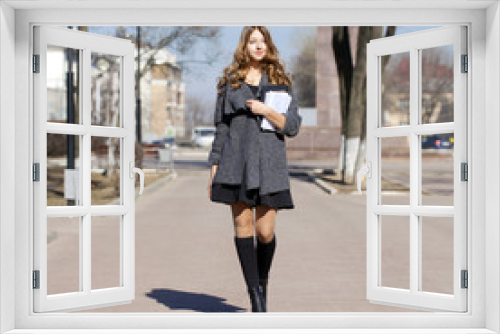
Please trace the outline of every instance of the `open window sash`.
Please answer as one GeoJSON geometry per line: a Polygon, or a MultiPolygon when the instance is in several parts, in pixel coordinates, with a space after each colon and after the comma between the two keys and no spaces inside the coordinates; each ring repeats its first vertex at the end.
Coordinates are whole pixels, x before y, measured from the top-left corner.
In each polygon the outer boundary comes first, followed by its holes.
{"type": "Polygon", "coordinates": [[[372,40],[367,44],[367,142],[366,165],[357,174],[367,172],[367,299],[372,303],[422,310],[462,312],[467,312],[467,181],[461,181],[462,163],[467,163],[467,129],[466,125],[467,97],[467,58],[466,27],[455,25],[372,40]],[[453,106],[454,118],[452,122],[422,124],[422,50],[450,45],[453,52],[453,79],[453,106]],[[451,217],[453,226],[453,286],[451,294],[422,291],[422,240],[422,217],[451,217]],[[422,159],[422,136],[426,135],[453,133],[454,140],[453,163],[453,206],[422,205],[421,173],[422,159]],[[409,73],[410,86],[409,93],[409,124],[396,126],[382,126],[382,112],[383,96],[381,60],[382,56],[398,54],[404,52],[409,53],[410,62],[409,73]],[[410,172],[409,205],[381,205],[381,142],[383,138],[405,136],[409,137],[409,165],[410,172]],[[409,239],[409,289],[382,286],[381,253],[382,244],[381,219],[389,215],[398,217],[402,223],[409,222],[409,235],[401,236],[409,239]]]}
{"type": "MultiPolygon", "coordinates": [[[[135,123],[134,111],[135,105],[134,44],[128,40],[51,26],[34,26],[33,74],[34,89],[34,150],[33,154],[34,170],[34,211],[33,276],[34,312],[66,312],[129,303],[135,298],[135,205],[134,172],[139,171],[134,167],[135,123]],[[78,237],[74,237],[79,251],[74,266],[78,268],[75,292],[48,294],[47,256],[48,240],[47,221],[56,217],[67,217],[77,222],[78,237]],[[91,223],[94,216],[111,216],[119,222],[119,284],[115,287],[92,290],[91,223]],[[71,178],[64,177],[64,183],[73,182],[73,202],[65,206],[48,205],[47,188],[48,162],[47,137],[54,134],[65,140],[71,136],[79,140],[72,159],[77,162],[71,178]],[[104,137],[113,139],[117,143],[112,150],[119,152],[119,157],[113,162],[119,166],[119,202],[108,205],[92,205],[91,173],[93,160],[91,149],[91,138],[104,137]],[[95,83],[92,79],[100,64],[93,63],[97,54],[117,58],[119,78],[115,86],[119,88],[119,99],[112,104],[118,105],[113,126],[99,126],[90,118],[97,102],[92,100],[92,93],[102,94],[93,89],[95,83]],[[48,110],[61,110],[64,114],[71,103],[58,102],[48,98],[49,93],[69,96],[68,90],[70,86],[79,96],[75,99],[77,114],[72,121],[55,121],[48,118],[48,110]],[[77,85],[69,84],[62,74],[59,79],[59,86],[53,82],[54,69],[65,67],[64,52],[54,55],[59,47],[63,51],[71,48],[78,73],[77,85]]],[[[98,102],[103,98],[99,95],[98,102]]]]}

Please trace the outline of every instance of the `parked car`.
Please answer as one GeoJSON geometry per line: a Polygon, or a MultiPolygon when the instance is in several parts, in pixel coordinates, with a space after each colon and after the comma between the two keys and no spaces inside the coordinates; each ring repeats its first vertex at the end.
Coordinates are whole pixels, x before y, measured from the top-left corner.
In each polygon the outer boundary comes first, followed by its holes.
{"type": "Polygon", "coordinates": [[[156,141],[162,144],[163,146],[168,147],[177,148],[177,146],[175,142],[175,138],[173,137],[164,137],[163,139],[156,141]]]}
{"type": "Polygon", "coordinates": [[[446,149],[454,148],[453,147],[454,142],[454,138],[453,136],[449,136],[445,134],[439,134],[437,135],[433,135],[423,136],[422,141],[422,148],[446,149]]]}
{"type": "Polygon", "coordinates": [[[215,133],[216,131],[215,127],[199,126],[200,127],[195,127],[192,131],[192,138],[193,146],[198,147],[207,147],[211,146],[215,137],[215,133]]]}
{"type": "Polygon", "coordinates": [[[171,137],[165,137],[161,139],[156,139],[147,141],[143,141],[143,144],[146,145],[158,147],[163,148],[168,147],[177,148],[177,146],[175,142],[175,138],[171,137]]]}

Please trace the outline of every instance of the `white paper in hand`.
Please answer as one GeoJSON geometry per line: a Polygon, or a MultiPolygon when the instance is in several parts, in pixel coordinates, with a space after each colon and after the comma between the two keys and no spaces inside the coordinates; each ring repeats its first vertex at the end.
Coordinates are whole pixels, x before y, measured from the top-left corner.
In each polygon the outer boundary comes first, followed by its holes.
{"type": "MultiPolygon", "coordinates": [[[[291,96],[287,92],[283,91],[270,91],[266,93],[266,94],[264,103],[271,108],[277,112],[286,115],[289,105],[291,101],[291,96]]],[[[276,131],[275,126],[264,117],[262,120],[261,125],[261,129],[276,131]]]]}

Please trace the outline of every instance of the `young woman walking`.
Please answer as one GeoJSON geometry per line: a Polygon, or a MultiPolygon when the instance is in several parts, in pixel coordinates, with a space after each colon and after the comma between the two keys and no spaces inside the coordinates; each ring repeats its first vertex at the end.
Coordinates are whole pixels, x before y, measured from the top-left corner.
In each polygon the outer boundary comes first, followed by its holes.
{"type": "Polygon", "coordinates": [[[212,167],[208,188],[210,200],[230,205],[235,229],[234,242],[251,302],[253,312],[267,312],[267,287],[272,260],[276,249],[275,221],[278,209],[294,209],[290,188],[286,153],[285,136],[294,138],[298,133],[302,119],[298,114],[298,105],[296,97],[291,87],[292,82],[289,74],[285,73],[284,66],[278,58],[279,53],[267,28],[260,26],[248,26],[243,28],[238,45],[231,64],[224,69],[224,74],[218,84],[218,92],[214,118],[216,133],[209,158],[209,163],[212,167]],[[286,91],[292,98],[286,114],[281,114],[263,103],[265,94],[270,91],[286,91]],[[261,128],[261,123],[266,120],[275,128],[268,131],[261,128]],[[255,208],[255,225],[257,244],[255,249],[254,242],[254,217],[253,208],[255,208]]]}

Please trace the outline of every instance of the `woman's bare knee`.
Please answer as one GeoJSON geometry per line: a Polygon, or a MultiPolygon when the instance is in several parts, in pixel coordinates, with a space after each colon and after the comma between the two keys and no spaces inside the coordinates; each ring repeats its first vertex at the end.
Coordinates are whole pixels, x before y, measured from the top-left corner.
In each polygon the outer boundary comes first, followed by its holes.
{"type": "Polygon", "coordinates": [[[236,230],[236,234],[239,236],[248,236],[253,235],[254,221],[253,216],[253,212],[252,208],[242,201],[239,201],[231,205],[232,214],[233,216],[234,226],[236,230]]]}
{"type": "Polygon", "coordinates": [[[275,228],[277,210],[266,205],[260,205],[256,207],[256,228],[257,236],[261,241],[266,243],[271,241],[273,237],[275,228]]]}

